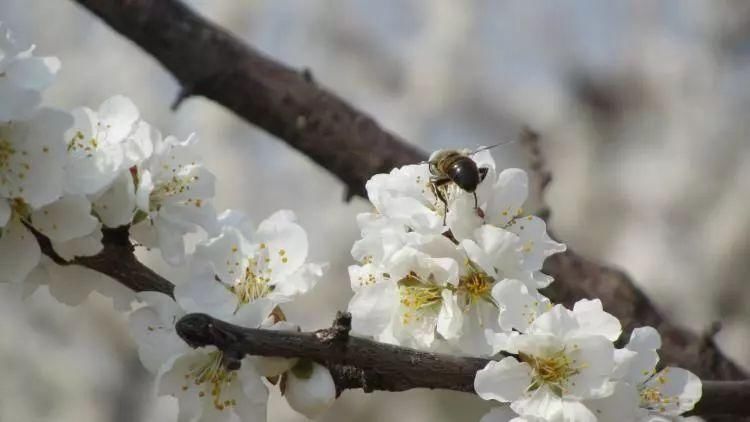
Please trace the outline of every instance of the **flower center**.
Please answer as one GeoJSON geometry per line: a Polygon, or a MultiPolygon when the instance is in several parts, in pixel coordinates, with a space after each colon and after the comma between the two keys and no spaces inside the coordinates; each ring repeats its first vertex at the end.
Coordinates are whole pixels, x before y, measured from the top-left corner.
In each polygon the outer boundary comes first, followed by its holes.
{"type": "MultiPolygon", "coordinates": [[[[67,148],[67,152],[81,152],[87,156],[85,157],[91,157],[93,152],[97,150],[99,145],[97,138],[93,136],[90,140],[85,140],[85,136],[81,131],[77,131],[72,138],[68,141],[67,148]]],[[[98,124],[99,129],[100,124],[98,124]]]]}
{"type": "Polygon", "coordinates": [[[442,288],[432,282],[432,274],[428,282],[424,282],[416,273],[412,271],[398,282],[399,283],[400,303],[406,308],[402,315],[402,323],[407,324],[413,321],[420,321],[422,318],[420,314],[427,310],[433,309],[435,305],[439,305],[442,301],[442,288]]]}
{"type": "Polygon", "coordinates": [[[550,387],[552,391],[561,396],[565,393],[567,384],[572,376],[579,374],[586,365],[577,365],[576,359],[571,359],[566,353],[565,347],[545,357],[528,355],[523,353],[519,353],[520,359],[530,365],[533,371],[532,377],[533,381],[528,390],[534,390],[546,385],[550,387]]]}
{"type": "Polygon", "coordinates": [[[238,278],[230,288],[230,289],[237,297],[239,301],[238,308],[243,304],[247,304],[266,296],[274,290],[274,286],[270,284],[272,269],[265,265],[260,266],[260,260],[267,265],[270,261],[267,248],[265,244],[261,244],[259,253],[253,257],[247,257],[247,266],[242,276],[238,278]]]}
{"type": "MultiPolygon", "coordinates": [[[[25,150],[17,150],[12,142],[4,138],[2,133],[0,133],[0,186],[5,186],[10,183],[12,186],[26,178],[28,173],[31,169],[31,163],[27,160],[29,153],[25,150]]],[[[19,195],[23,194],[24,190],[23,186],[18,186],[17,191],[6,192],[11,196],[19,195]]],[[[0,128],[0,130],[5,129],[9,129],[9,123],[4,128],[0,128]]]]}
{"type": "MultiPolygon", "coordinates": [[[[198,176],[181,176],[173,175],[170,179],[155,186],[149,197],[151,211],[155,211],[159,209],[163,202],[169,198],[186,192],[190,190],[193,183],[200,179],[198,176]]],[[[195,202],[195,207],[201,207],[203,202],[199,199],[187,199],[187,202],[195,202]]]]}
{"type": "Polygon", "coordinates": [[[468,273],[459,279],[458,291],[463,304],[464,312],[473,304],[480,300],[484,300],[496,306],[497,305],[491,295],[491,291],[494,284],[495,280],[467,259],[466,264],[469,268],[468,273]]]}
{"type": "Polygon", "coordinates": [[[221,411],[228,407],[236,406],[236,400],[232,399],[222,398],[222,393],[226,391],[231,384],[236,380],[237,376],[236,371],[229,371],[222,365],[223,353],[220,351],[215,351],[207,354],[208,360],[203,363],[195,363],[189,366],[188,373],[184,374],[185,383],[182,387],[183,392],[195,387],[200,398],[210,394],[213,400],[213,404],[216,409],[221,411]]]}
{"type": "MultiPolygon", "coordinates": [[[[662,413],[666,411],[666,405],[679,405],[679,396],[668,397],[670,396],[664,396],[662,392],[656,387],[644,387],[640,389],[641,408],[642,407],[656,410],[662,413]]],[[[668,380],[667,375],[669,369],[666,369],[652,378],[660,386],[666,384],[668,380]]]]}

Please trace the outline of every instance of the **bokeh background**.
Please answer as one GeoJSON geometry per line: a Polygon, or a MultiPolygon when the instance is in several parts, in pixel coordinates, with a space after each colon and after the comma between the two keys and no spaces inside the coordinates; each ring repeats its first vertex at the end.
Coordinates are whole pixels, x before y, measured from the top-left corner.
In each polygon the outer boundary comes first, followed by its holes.
{"type": "MultiPolygon", "coordinates": [[[[252,0],[192,0],[191,6],[269,55],[292,66],[312,68],[316,80],[374,116],[388,128],[429,151],[443,147],[474,147],[514,139],[524,123],[541,132],[554,181],[547,196],[553,212],[551,226],[559,238],[580,252],[624,268],[669,316],[697,332],[720,320],[723,326],[717,338],[728,354],[750,369],[750,348],[747,276],[750,269],[750,149],[747,138],[750,106],[750,3],[742,0],[601,1],[397,0],[366,1],[252,0]]],[[[2,0],[0,16],[21,38],[36,42],[39,53],[59,56],[64,64],[56,84],[46,92],[46,103],[60,107],[95,106],[110,95],[123,93],[135,100],[144,118],[165,132],[183,137],[197,131],[207,166],[218,175],[216,207],[244,209],[257,221],[280,208],[295,209],[312,242],[311,259],[331,262],[327,279],[287,314],[310,330],[327,325],[337,309],[344,309],[351,294],[345,268],[352,262],[348,251],[358,235],[354,215],[369,208],[363,199],[343,203],[344,186],[310,160],[208,100],[188,99],[175,114],[168,109],[179,86],[154,60],[70,0],[2,0]]],[[[0,288],[0,421],[175,421],[176,404],[172,399],[152,397],[152,380],[139,364],[124,315],[113,311],[111,301],[95,294],[84,305],[72,308],[58,303],[43,289],[21,303],[5,285],[0,288]]],[[[489,406],[473,396],[442,392],[415,391],[399,394],[346,392],[322,421],[443,421],[478,420],[489,406]]],[[[524,153],[516,143],[493,150],[500,167],[525,167],[524,153]]],[[[269,421],[304,421],[275,394],[272,399],[269,421]]],[[[181,275],[150,256],[149,264],[177,282],[181,275]]]]}

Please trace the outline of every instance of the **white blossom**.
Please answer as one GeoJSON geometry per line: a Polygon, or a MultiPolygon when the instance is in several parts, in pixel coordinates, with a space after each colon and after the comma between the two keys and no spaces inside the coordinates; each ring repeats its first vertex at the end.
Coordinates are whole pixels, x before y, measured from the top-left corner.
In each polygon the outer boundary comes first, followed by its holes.
{"type": "Polygon", "coordinates": [[[217,422],[234,420],[237,416],[240,420],[249,422],[266,420],[266,410],[268,391],[259,374],[252,365],[242,364],[240,368],[235,370],[227,369],[223,361],[223,353],[214,346],[206,346],[173,356],[163,365],[157,377],[158,394],[175,396],[179,403],[179,413],[178,420],[202,422],[217,422]]]}
{"type": "Polygon", "coordinates": [[[348,306],[353,318],[352,327],[355,332],[372,336],[381,341],[426,349],[431,348],[438,332],[448,333],[456,330],[455,325],[451,327],[457,307],[456,297],[453,293],[458,286],[458,264],[451,258],[434,258],[416,249],[407,247],[400,250],[391,258],[391,265],[382,271],[370,272],[372,263],[361,267],[353,266],[349,268],[353,283],[361,284],[348,306]]]}
{"type": "Polygon", "coordinates": [[[610,397],[589,401],[588,406],[596,411],[602,422],[631,421],[637,422],[662,421],[678,421],[683,419],[680,415],[693,409],[694,405],[699,401],[702,394],[702,385],[700,379],[691,372],[681,368],[667,367],[659,371],[655,369],[659,359],[657,351],[661,346],[661,339],[657,331],[651,327],[644,327],[633,330],[628,344],[616,353],[618,365],[612,379],[616,389],[610,397]]]}
{"type": "Polygon", "coordinates": [[[590,310],[570,311],[557,304],[552,309],[536,318],[525,333],[514,337],[509,342],[508,351],[518,357],[506,357],[499,361],[492,361],[476,375],[475,388],[480,397],[511,403],[511,408],[520,415],[545,418],[562,417],[566,420],[596,421],[596,415],[580,401],[588,399],[605,397],[612,393],[612,385],[608,382],[614,366],[614,348],[610,339],[619,337],[619,326],[613,326],[607,313],[590,310]],[[599,320],[583,322],[581,317],[585,314],[586,318],[599,320]]]}
{"type": "MultiPolygon", "coordinates": [[[[235,415],[244,421],[265,421],[268,390],[261,378],[278,375],[290,369],[297,360],[291,359],[246,356],[241,360],[239,369],[230,369],[226,364],[223,352],[212,346],[191,349],[177,334],[175,324],[185,313],[185,307],[195,303],[195,298],[177,295],[177,301],[163,294],[154,292],[142,292],[137,296],[146,304],[130,314],[130,331],[138,345],[139,357],[146,368],[157,375],[157,390],[160,395],[170,395],[179,399],[179,420],[192,421],[229,421],[235,415]]],[[[274,316],[253,322],[245,320],[248,326],[276,330],[294,330],[298,327],[283,321],[275,322],[274,316]]]]}
{"type": "Polygon", "coordinates": [[[185,252],[184,235],[202,228],[212,235],[216,232],[216,213],[211,203],[214,193],[214,176],[202,165],[195,147],[197,140],[196,136],[190,136],[184,142],[170,136],[163,139],[157,135],[154,147],[154,155],[141,166],[138,172],[138,185],[136,191],[136,205],[141,214],[136,220],[131,232],[134,238],[146,246],[159,248],[165,260],[172,265],[180,265],[183,261],[185,252]]]}
{"type": "Polygon", "coordinates": [[[9,30],[0,23],[0,99],[0,122],[26,120],[34,113],[41,101],[41,91],[51,84],[60,68],[60,61],[55,57],[42,57],[33,55],[34,46],[24,47],[15,39],[9,30]]]}
{"type": "Polygon", "coordinates": [[[121,171],[137,164],[151,155],[153,149],[151,137],[154,133],[148,124],[140,120],[138,110],[131,100],[126,97],[118,95],[105,100],[96,111],[85,107],[74,109],[72,113],[75,120],[72,128],[66,132],[67,152],[67,160],[65,172],[65,192],[77,194],[96,194],[107,188],[119,176],[121,171]]]}
{"type": "Polygon", "coordinates": [[[233,226],[224,226],[219,235],[198,244],[192,258],[190,279],[187,283],[176,286],[175,295],[189,312],[202,312],[246,326],[257,325],[265,319],[276,305],[287,302],[311,289],[322,275],[323,265],[306,262],[308,250],[307,233],[295,222],[296,216],[290,211],[278,211],[259,224],[256,230],[248,232],[233,226]]]}
{"type": "Polygon", "coordinates": [[[70,115],[60,111],[45,108],[39,110],[28,120],[0,123],[0,197],[9,200],[21,200],[33,209],[49,204],[62,196],[63,178],[63,167],[65,156],[64,134],[72,122],[70,115]]]}

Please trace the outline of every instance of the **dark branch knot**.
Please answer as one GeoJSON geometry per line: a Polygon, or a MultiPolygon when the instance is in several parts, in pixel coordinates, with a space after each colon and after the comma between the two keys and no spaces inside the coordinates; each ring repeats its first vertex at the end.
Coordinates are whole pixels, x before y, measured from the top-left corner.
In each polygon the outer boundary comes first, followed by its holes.
{"type": "Polygon", "coordinates": [[[351,329],[351,313],[338,311],[331,328],[322,329],[315,332],[316,337],[324,343],[345,343],[349,336],[349,333],[351,329]]]}

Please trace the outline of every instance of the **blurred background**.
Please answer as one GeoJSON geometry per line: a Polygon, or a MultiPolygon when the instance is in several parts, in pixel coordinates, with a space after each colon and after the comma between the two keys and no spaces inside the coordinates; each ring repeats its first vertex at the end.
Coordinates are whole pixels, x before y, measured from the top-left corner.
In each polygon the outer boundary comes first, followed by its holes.
{"type": "MultiPolygon", "coordinates": [[[[749,299],[746,276],[750,269],[750,151],[748,140],[750,90],[750,3],[743,1],[569,1],[563,2],[415,0],[347,1],[269,0],[195,0],[187,2],[200,12],[273,57],[294,67],[310,67],[317,80],[424,150],[487,145],[515,138],[523,123],[540,131],[554,179],[547,197],[552,209],[551,227],[560,239],[585,255],[606,261],[627,271],[668,316],[697,332],[721,320],[720,345],[745,368],[750,368],[749,299]]],[[[154,60],[71,1],[2,0],[0,16],[22,38],[37,44],[37,53],[58,56],[64,63],[56,84],[46,92],[46,103],[59,107],[96,106],[111,94],[127,94],[139,106],[143,118],[163,131],[183,137],[197,131],[208,168],[217,174],[217,208],[241,208],[257,222],[279,208],[295,209],[311,240],[311,260],[331,262],[327,279],[286,314],[309,330],[328,325],[337,309],[345,309],[351,293],[346,272],[350,247],[359,235],[354,216],[370,207],[362,198],[345,204],[343,185],[311,161],[208,100],[188,99],[175,114],[168,109],[178,90],[176,82],[154,60]]],[[[176,403],[171,398],[153,398],[151,377],[141,367],[123,315],[113,311],[111,301],[94,294],[82,307],[61,306],[42,289],[22,304],[0,284],[0,421],[176,421],[176,403]]],[[[346,392],[320,421],[436,421],[477,420],[489,407],[476,397],[457,393],[414,391],[400,394],[346,392]]],[[[525,167],[525,154],[516,143],[492,151],[500,167],[525,167]]],[[[276,395],[272,396],[269,421],[304,421],[276,395]]],[[[176,282],[181,275],[149,256],[149,264],[176,282]]]]}

